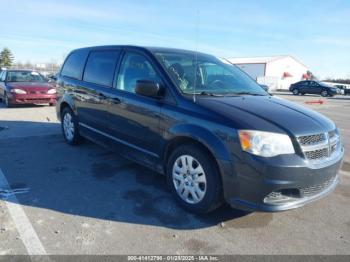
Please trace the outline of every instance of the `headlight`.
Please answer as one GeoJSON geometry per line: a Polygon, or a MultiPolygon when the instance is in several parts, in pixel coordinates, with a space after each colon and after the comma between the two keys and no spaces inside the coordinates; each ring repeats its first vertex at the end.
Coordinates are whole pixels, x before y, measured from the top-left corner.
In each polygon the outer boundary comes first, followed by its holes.
{"type": "Polygon", "coordinates": [[[291,140],[288,135],[269,132],[258,131],[250,130],[240,130],[238,131],[240,143],[243,150],[252,154],[261,156],[266,157],[271,157],[283,154],[291,154],[295,153],[295,151],[291,140]]]}
{"type": "Polygon", "coordinates": [[[56,89],[49,89],[47,92],[47,94],[56,94],[56,89]]]}
{"type": "Polygon", "coordinates": [[[11,93],[22,94],[27,94],[27,92],[26,91],[21,89],[18,89],[14,88],[16,89],[11,89],[10,91],[11,93]]]}

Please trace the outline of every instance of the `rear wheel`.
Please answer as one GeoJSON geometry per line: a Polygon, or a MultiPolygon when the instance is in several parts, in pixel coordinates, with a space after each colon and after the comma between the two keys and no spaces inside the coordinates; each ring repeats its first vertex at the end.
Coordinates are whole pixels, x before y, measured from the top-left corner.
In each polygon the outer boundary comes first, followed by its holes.
{"type": "Polygon", "coordinates": [[[76,145],[80,143],[82,139],[79,133],[78,124],[78,123],[77,119],[72,110],[68,107],[67,107],[63,109],[61,117],[62,117],[61,124],[63,135],[67,143],[71,145],[76,145]]]}
{"type": "Polygon", "coordinates": [[[291,92],[293,92],[293,95],[299,95],[299,90],[297,89],[295,89],[291,92]]]}
{"type": "Polygon", "coordinates": [[[183,145],[174,150],[170,156],[167,166],[167,175],[168,181],[171,191],[179,205],[190,212],[200,214],[209,212],[220,206],[222,199],[222,188],[221,179],[215,163],[208,154],[208,153],[194,145],[183,145]]]}
{"type": "Polygon", "coordinates": [[[322,92],[321,90],[321,96],[323,97],[327,97],[328,95],[328,91],[327,90],[323,90],[322,92]]]}

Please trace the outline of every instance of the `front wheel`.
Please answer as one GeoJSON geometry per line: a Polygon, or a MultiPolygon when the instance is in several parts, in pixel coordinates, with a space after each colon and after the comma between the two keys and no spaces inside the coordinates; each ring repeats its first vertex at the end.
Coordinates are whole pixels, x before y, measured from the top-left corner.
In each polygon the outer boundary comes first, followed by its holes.
{"type": "Polygon", "coordinates": [[[325,90],[324,89],[321,93],[322,98],[323,97],[327,97],[328,96],[328,92],[325,90]]]}
{"type": "Polygon", "coordinates": [[[67,107],[63,109],[62,114],[62,119],[61,123],[62,131],[64,137],[67,143],[71,145],[76,145],[80,143],[82,139],[79,133],[78,124],[77,118],[76,117],[73,112],[70,108],[67,107]]]}
{"type": "Polygon", "coordinates": [[[168,181],[171,191],[179,205],[190,212],[200,214],[207,213],[220,206],[222,199],[222,187],[221,178],[213,159],[203,150],[194,145],[183,145],[173,151],[169,159],[167,166],[167,175],[168,181]]]}
{"type": "Polygon", "coordinates": [[[12,105],[8,97],[7,93],[5,93],[5,104],[7,108],[11,108],[12,106],[12,105]]]}

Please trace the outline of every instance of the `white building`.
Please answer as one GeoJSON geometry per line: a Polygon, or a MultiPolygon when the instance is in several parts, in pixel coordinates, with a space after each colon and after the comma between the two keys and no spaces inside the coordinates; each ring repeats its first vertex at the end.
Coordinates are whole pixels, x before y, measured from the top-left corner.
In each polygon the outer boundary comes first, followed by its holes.
{"type": "Polygon", "coordinates": [[[260,84],[265,84],[269,86],[270,90],[284,90],[288,89],[291,84],[303,80],[310,78],[307,73],[308,69],[305,65],[300,62],[293,57],[288,55],[284,56],[256,57],[229,58],[229,61],[239,67],[248,74],[260,84]]]}
{"type": "Polygon", "coordinates": [[[337,83],[333,82],[322,81],[322,83],[324,83],[331,86],[338,87],[342,87],[346,89],[350,89],[350,84],[337,83]]]}

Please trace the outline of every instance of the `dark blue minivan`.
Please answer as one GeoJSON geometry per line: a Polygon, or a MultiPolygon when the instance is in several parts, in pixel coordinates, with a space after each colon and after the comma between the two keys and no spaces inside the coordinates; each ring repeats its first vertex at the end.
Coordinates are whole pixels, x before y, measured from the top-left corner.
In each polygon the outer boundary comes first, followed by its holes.
{"type": "Polygon", "coordinates": [[[338,129],[332,121],[320,114],[285,100],[270,95],[259,85],[234,65],[210,55],[197,52],[165,48],[150,48],[130,46],[103,46],[78,49],[71,52],[66,59],[58,76],[57,115],[61,121],[64,138],[69,144],[76,145],[85,137],[111,149],[125,157],[166,175],[170,189],[178,203],[187,210],[196,213],[206,213],[216,208],[225,201],[235,208],[260,211],[281,211],[298,207],[327,195],[335,188],[339,180],[338,172],[344,153],[338,129]]]}

